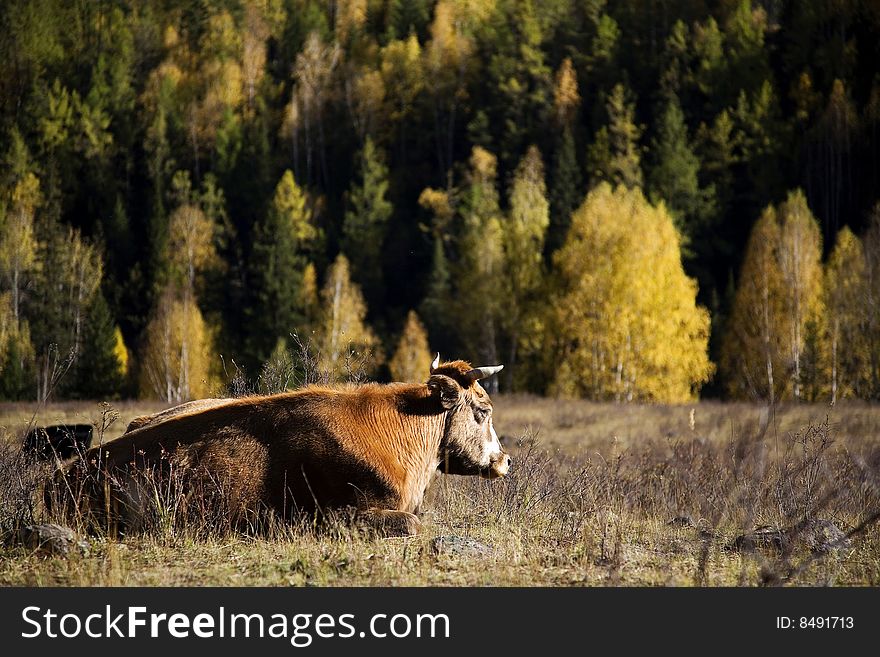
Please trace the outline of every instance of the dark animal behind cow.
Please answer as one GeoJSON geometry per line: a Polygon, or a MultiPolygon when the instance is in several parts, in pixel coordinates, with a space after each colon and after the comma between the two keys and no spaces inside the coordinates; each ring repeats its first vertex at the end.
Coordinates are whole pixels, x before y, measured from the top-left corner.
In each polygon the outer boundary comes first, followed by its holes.
{"type": "Polygon", "coordinates": [[[494,431],[491,400],[478,381],[499,371],[501,367],[474,368],[464,361],[441,362],[436,358],[426,384],[373,384],[333,387],[314,386],[275,395],[197,404],[154,420],[147,419],[115,441],[87,452],[80,466],[66,469],[63,489],[82,493],[76,495],[96,519],[136,529],[151,495],[143,488],[143,475],[179,483],[184,496],[209,486],[236,521],[247,521],[266,509],[286,518],[322,518],[329,512],[352,507],[365,519],[391,533],[414,533],[420,525],[418,517],[426,491],[437,472],[498,478],[506,474],[511,464],[494,431]]]}
{"type": "Polygon", "coordinates": [[[72,425],[56,425],[44,427],[37,427],[29,431],[26,435],[22,445],[22,450],[40,460],[51,460],[54,456],[61,460],[66,460],[83,453],[89,449],[93,436],[93,426],[86,424],[76,424],[72,425]]]}

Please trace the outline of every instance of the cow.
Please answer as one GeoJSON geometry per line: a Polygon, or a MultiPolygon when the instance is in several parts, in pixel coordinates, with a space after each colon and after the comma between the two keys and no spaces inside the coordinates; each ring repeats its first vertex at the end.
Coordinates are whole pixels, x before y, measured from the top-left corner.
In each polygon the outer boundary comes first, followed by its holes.
{"type": "Polygon", "coordinates": [[[219,482],[225,506],[239,519],[265,508],[286,519],[302,517],[321,519],[334,510],[353,509],[360,520],[386,534],[415,534],[420,528],[419,516],[427,490],[437,472],[497,478],[505,476],[512,465],[493,428],[492,403],[479,381],[497,373],[504,366],[474,367],[462,360],[441,363],[438,355],[432,362],[426,384],[366,384],[335,387],[309,386],[291,392],[191,405],[142,423],[111,442],[85,453],[79,468],[68,467],[60,476],[78,478],[78,483],[64,481],[63,489],[80,491],[80,501],[97,517],[110,508],[124,526],[135,527],[147,497],[136,484],[138,472],[184,473],[184,488],[194,489],[199,482],[219,482]]]}
{"type": "Polygon", "coordinates": [[[72,425],[56,425],[44,427],[37,427],[29,431],[26,435],[22,445],[22,451],[40,460],[51,460],[54,456],[61,460],[66,460],[89,449],[93,436],[93,426],[86,424],[76,424],[72,425]]]}
{"type": "Polygon", "coordinates": [[[185,413],[189,413],[225,404],[236,400],[233,398],[212,398],[210,399],[196,400],[183,403],[178,405],[150,415],[140,416],[131,420],[126,429],[125,433],[150,425],[155,424],[185,413]]]}

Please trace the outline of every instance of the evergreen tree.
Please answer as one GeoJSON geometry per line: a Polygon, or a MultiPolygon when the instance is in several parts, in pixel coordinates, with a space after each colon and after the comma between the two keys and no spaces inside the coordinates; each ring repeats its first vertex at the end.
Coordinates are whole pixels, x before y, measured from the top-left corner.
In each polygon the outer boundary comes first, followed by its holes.
{"type": "Polygon", "coordinates": [[[642,186],[641,154],[642,150],[638,143],[643,129],[635,123],[634,112],[634,103],[629,100],[625,87],[621,84],[616,84],[606,101],[606,108],[608,123],[596,133],[595,140],[588,154],[589,171],[592,185],[605,180],[613,185],[622,184],[630,188],[642,186]]]}
{"type": "Polygon", "coordinates": [[[683,113],[677,97],[671,94],[660,118],[657,134],[652,146],[652,165],[648,178],[651,199],[655,204],[664,201],[676,221],[676,225],[689,243],[712,211],[710,194],[698,185],[699,161],[690,145],[683,113]]]}
{"type": "Polygon", "coordinates": [[[362,171],[359,184],[351,190],[348,200],[349,208],[344,215],[342,246],[351,264],[354,279],[360,284],[369,302],[373,304],[381,304],[385,301],[382,271],[384,250],[383,245],[388,223],[394,208],[386,198],[388,187],[388,171],[372,140],[368,136],[361,157],[362,171]]]}
{"type": "Polygon", "coordinates": [[[547,235],[546,251],[549,255],[562,245],[571,220],[571,215],[583,197],[584,189],[581,171],[577,159],[575,142],[572,129],[565,125],[558,137],[553,159],[552,184],[550,194],[550,224],[547,235]]]}
{"type": "Polygon", "coordinates": [[[283,175],[276,188],[271,207],[264,221],[256,227],[250,262],[249,288],[252,295],[247,314],[248,329],[247,346],[249,364],[256,366],[266,361],[278,340],[302,328],[306,320],[301,300],[303,274],[308,262],[308,255],[320,236],[313,222],[306,196],[288,169],[283,175]]]}
{"type": "Polygon", "coordinates": [[[88,310],[83,331],[82,348],[75,367],[75,382],[71,393],[81,398],[104,400],[117,397],[123,390],[127,370],[127,357],[125,347],[121,340],[121,333],[115,324],[104,296],[98,291],[88,310]]]}

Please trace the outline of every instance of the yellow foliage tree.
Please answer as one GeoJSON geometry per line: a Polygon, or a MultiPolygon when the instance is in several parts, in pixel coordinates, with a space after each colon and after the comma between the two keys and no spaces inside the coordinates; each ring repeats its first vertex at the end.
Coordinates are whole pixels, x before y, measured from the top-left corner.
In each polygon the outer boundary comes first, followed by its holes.
{"type": "Polygon", "coordinates": [[[817,396],[820,387],[819,340],[822,305],[821,239],[818,226],[801,191],[791,193],[778,209],[768,206],[754,227],[749,240],[731,315],[723,345],[721,363],[730,394],[735,397],[749,397],[774,401],[786,398],[803,399],[817,396]]]}
{"type": "Polygon", "coordinates": [[[17,321],[21,316],[21,292],[25,285],[25,276],[36,265],[36,241],[34,233],[34,215],[41,201],[39,180],[33,173],[27,173],[15,185],[12,191],[10,207],[4,216],[0,214],[0,276],[5,279],[11,291],[12,314],[17,321]]]}
{"type": "Polygon", "coordinates": [[[589,193],[581,207],[573,213],[572,225],[564,245],[553,257],[560,287],[550,312],[549,335],[555,342],[553,379],[549,392],[559,395],[625,401],[681,402],[692,399],[714,371],[708,356],[709,312],[696,305],[696,282],[685,275],[681,262],[680,238],[664,205],[652,206],[639,190],[601,183],[589,193]]]}
{"type": "Polygon", "coordinates": [[[393,381],[412,382],[420,382],[426,379],[432,358],[428,344],[427,333],[416,312],[411,310],[408,314],[396,351],[389,363],[390,370],[393,381]]]}
{"type": "Polygon", "coordinates": [[[214,331],[206,324],[192,295],[185,292],[180,295],[170,286],[162,294],[146,328],[144,345],[141,358],[140,392],[143,397],[160,399],[167,402],[179,402],[209,396],[216,389],[218,381],[214,361],[214,331]]]}
{"type": "Polygon", "coordinates": [[[570,57],[566,57],[557,71],[554,90],[554,108],[557,122],[559,126],[570,126],[580,102],[577,77],[570,57]]]}
{"type": "Polygon", "coordinates": [[[784,350],[781,322],[784,289],[777,262],[777,246],[780,240],[780,230],[774,209],[768,206],[753,228],[747,246],[731,316],[724,339],[720,364],[730,395],[740,398],[747,397],[772,400],[777,398],[784,350]]]}
{"type": "Polygon", "coordinates": [[[830,399],[833,404],[839,399],[867,397],[870,374],[868,338],[869,320],[866,311],[866,268],[864,248],[861,241],[847,226],[837,233],[836,242],[825,269],[825,324],[826,364],[824,369],[830,386],[830,399]]]}
{"type": "Polygon", "coordinates": [[[383,361],[378,340],[372,330],[365,322],[367,307],[359,287],[351,281],[349,261],[341,253],[330,268],[321,295],[321,305],[319,321],[315,334],[315,340],[319,353],[319,366],[323,373],[331,379],[338,380],[355,377],[363,372],[371,372],[383,361]]]}

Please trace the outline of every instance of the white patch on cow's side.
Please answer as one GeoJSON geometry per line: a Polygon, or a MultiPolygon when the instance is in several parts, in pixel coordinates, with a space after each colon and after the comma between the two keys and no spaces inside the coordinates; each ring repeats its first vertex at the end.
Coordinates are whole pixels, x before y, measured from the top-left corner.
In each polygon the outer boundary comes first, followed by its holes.
{"type": "Polygon", "coordinates": [[[489,431],[490,439],[486,442],[486,446],[484,452],[484,457],[487,464],[491,463],[493,459],[502,453],[502,449],[491,419],[490,417],[489,424],[489,431]]]}

